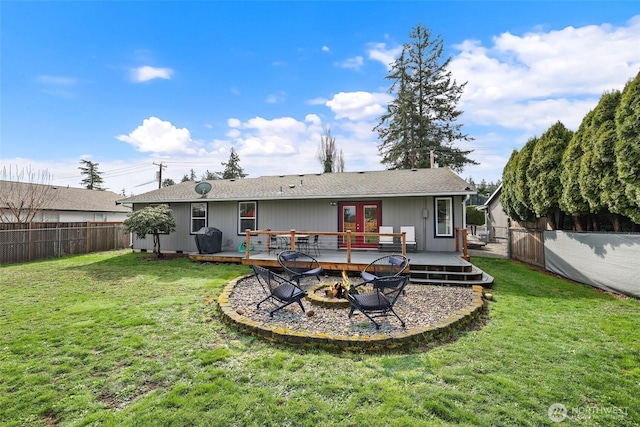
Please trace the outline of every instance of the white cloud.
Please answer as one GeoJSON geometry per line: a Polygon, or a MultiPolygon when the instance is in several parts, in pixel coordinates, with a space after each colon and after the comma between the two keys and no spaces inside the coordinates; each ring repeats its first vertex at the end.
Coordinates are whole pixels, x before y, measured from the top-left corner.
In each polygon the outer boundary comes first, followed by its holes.
{"type": "Polygon", "coordinates": [[[364,61],[362,56],[357,56],[355,57],[346,59],[345,61],[339,62],[334,63],[337,67],[349,69],[358,70],[363,66],[364,61]]]}
{"type": "Polygon", "coordinates": [[[330,51],[329,47],[325,45],[326,46],[322,46],[321,50],[324,52],[328,52],[330,51]]]}
{"type": "Polygon", "coordinates": [[[458,82],[468,81],[461,103],[466,119],[473,123],[531,130],[543,130],[558,120],[575,129],[589,109],[593,108],[604,91],[614,89],[621,89],[626,81],[634,76],[640,68],[640,15],[629,21],[627,26],[615,27],[605,24],[599,26],[567,27],[561,30],[545,32],[536,30],[520,36],[507,33],[494,37],[492,45],[487,47],[477,41],[467,40],[455,47],[459,52],[451,61],[451,69],[458,82]]]}
{"type": "Polygon", "coordinates": [[[202,154],[204,150],[199,147],[200,144],[192,140],[189,130],[185,128],[178,129],[174,125],[167,121],[163,121],[156,117],[151,117],[144,120],[140,126],[127,135],[118,135],[116,138],[121,141],[129,143],[141,152],[146,152],[170,154],[173,153],[198,154],[202,154]]]}
{"type": "Polygon", "coordinates": [[[174,70],[170,68],[160,68],[148,66],[144,66],[136,68],[130,70],[131,74],[132,81],[137,82],[144,82],[159,78],[169,80],[173,74],[174,70]]]}
{"type": "Polygon", "coordinates": [[[310,99],[306,101],[306,104],[311,105],[324,105],[327,101],[327,99],[323,97],[318,97],[316,98],[310,99]]]}
{"type": "Polygon", "coordinates": [[[389,71],[392,64],[402,51],[402,46],[397,46],[389,48],[387,47],[386,43],[371,43],[367,51],[369,59],[378,61],[382,63],[389,71]]]}
{"type": "Polygon", "coordinates": [[[376,118],[382,115],[386,110],[387,103],[392,99],[391,95],[384,93],[374,93],[362,91],[355,92],[341,92],[337,94],[325,104],[334,112],[336,119],[345,119],[357,121],[368,120],[376,118]]]}

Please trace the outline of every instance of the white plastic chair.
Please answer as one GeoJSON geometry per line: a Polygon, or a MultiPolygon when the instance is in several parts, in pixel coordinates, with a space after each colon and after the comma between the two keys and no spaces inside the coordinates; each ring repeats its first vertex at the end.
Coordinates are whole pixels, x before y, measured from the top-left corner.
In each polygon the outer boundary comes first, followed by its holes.
{"type": "Polygon", "coordinates": [[[415,227],[413,226],[401,226],[400,229],[401,234],[402,232],[406,233],[406,245],[408,246],[412,246],[415,253],[417,246],[417,245],[415,237],[415,227]]]}
{"type": "MultiPolygon", "coordinates": [[[[393,240],[393,236],[379,236],[379,244],[380,246],[385,245],[391,245],[394,243],[393,240]]],[[[393,233],[393,227],[391,226],[380,226],[379,229],[379,233],[393,233]]]]}

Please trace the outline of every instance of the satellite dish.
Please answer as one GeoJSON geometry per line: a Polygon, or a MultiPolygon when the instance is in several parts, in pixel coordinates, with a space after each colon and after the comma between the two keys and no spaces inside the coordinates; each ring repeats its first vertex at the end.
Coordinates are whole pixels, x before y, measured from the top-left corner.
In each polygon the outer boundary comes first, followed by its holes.
{"type": "Polygon", "coordinates": [[[207,194],[211,189],[212,187],[210,183],[206,182],[199,182],[195,187],[195,191],[203,196],[207,194]]]}

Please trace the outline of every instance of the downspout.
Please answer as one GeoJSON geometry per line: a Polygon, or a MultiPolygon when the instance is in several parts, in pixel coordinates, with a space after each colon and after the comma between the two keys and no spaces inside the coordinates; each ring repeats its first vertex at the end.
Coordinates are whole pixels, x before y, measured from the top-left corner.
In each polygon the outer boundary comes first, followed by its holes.
{"type": "Polygon", "coordinates": [[[470,195],[468,194],[467,194],[462,203],[462,208],[463,216],[462,214],[463,222],[463,244],[462,242],[463,250],[463,257],[466,261],[470,261],[469,260],[467,249],[467,243],[466,232],[467,228],[466,217],[466,202],[470,199],[470,195]]]}
{"type": "Polygon", "coordinates": [[[462,205],[462,215],[463,221],[462,228],[466,230],[467,229],[466,216],[466,204],[469,199],[470,199],[470,195],[468,193],[464,199],[463,198],[462,205]]]}

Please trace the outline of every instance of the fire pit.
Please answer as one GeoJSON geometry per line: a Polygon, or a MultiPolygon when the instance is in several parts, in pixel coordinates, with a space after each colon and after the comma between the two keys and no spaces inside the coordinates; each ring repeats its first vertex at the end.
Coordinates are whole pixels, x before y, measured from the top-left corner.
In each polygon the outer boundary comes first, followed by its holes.
{"type": "Polygon", "coordinates": [[[346,296],[351,291],[351,283],[345,271],[342,271],[342,281],[331,283],[323,282],[309,288],[307,299],[312,303],[310,304],[328,308],[348,308],[350,304],[346,296]]]}

